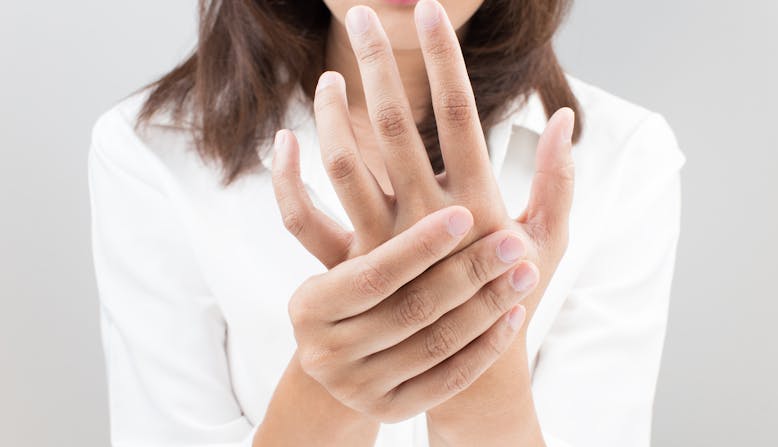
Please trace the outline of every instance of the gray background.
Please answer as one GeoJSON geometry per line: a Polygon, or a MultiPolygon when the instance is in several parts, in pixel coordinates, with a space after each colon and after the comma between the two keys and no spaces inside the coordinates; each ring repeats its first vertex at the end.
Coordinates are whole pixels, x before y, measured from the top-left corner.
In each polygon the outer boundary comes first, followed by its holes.
{"type": "MultiPolygon", "coordinates": [[[[672,124],[688,158],[683,177],[684,214],[671,317],[656,405],[653,442],[657,446],[778,446],[778,367],[775,276],[778,242],[776,113],[778,68],[778,3],[774,0],[727,1],[677,0],[579,0],[558,42],[561,58],[570,73],[665,115],[672,124]]],[[[86,154],[92,122],[113,102],[168,69],[188,51],[194,35],[194,0],[120,2],[100,0],[65,1],[8,2],[0,16],[0,145],[3,154],[0,175],[0,446],[108,446],[105,383],[89,244],[86,154]]]]}

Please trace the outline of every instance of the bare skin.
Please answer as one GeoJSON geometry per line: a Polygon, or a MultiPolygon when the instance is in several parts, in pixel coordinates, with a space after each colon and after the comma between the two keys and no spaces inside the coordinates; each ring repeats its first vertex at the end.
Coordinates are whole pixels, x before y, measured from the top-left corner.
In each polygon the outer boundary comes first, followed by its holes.
{"type": "Polygon", "coordinates": [[[323,161],[356,231],[349,233],[311,205],[300,180],[297,142],[290,131],[279,131],[272,175],[279,205],[289,230],[331,270],[305,282],[291,299],[289,308],[299,347],[275,393],[254,445],[373,445],[379,422],[394,422],[426,411],[432,446],[501,445],[544,445],[532,400],[526,352],[526,319],[531,317],[566,247],[568,218],[574,185],[570,152],[573,117],[569,109],[560,110],[551,119],[538,145],[535,177],[527,210],[516,218],[508,217],[490,168],[484,138],[453,25],[436,1],[423,0],[415,7],[418,36],[439,130],[447,173],[434,176],[415,126],[414,107],[409,100],[389,40],[373,11],[364,7],[351,8],[347,18],[349,43],[355,56],[377,153],[376,170],[365,161],[365,153],[353,129],[343,76],[333,71],[321,76],[314,101],[323,161]]]}
{"type": "MultiPolygon", "coordinates": [[[[355,138],[364,161],[386,194],[393,194],[392,186],[378,146],[367,109],[367,105],[358,63],[352,48],[345,25],[345,13],[351,7],[357,4],[381,3],[378,1],[326,0],[335,17],[330,26],[326,49],[326,65],[329,70],[338,72],[345,78],[349,111],[355,138]]],[[[408,31],[414,27],[412,14],[408,12],[387,11],[383,8],[380,17],[392,46],[400,80],[409,100],[409,105],[416,123],[421,122],[428,110],[432,98],[423,57],[416,34],[408,31]]],[[[466,33],[469,19],[484,0],[444,0],[441,4],[445,7],[460,39],[466,33]]]]}

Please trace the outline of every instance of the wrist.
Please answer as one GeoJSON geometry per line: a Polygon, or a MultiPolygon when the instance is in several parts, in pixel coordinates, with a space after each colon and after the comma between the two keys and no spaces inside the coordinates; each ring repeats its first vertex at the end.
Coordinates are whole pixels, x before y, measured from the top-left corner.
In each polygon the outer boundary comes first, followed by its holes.
{"type": "Polygon", "coordinates": [[[516,340],[515,344],[473,384],[464,391],[445,402],[427,411],[427,424],[430,447],[454,447],[479,445],[479,447],[526,446],[545,446],[535,410],[531,387],[531,379],[523,340],[516,340]]]}
{"type": "Polygon", "coordinates": [[[533,406],[531,411],[518,412],[514,411],[481,413],[475,411],[471,412],[463,412],[458,415],[433,413],[427,412],[428,439],[430,447],[468,447],[472,446],[487,447],[546,447],[542,434],[539,423],[535,415],[533,406]]]}
{"type": "Polygon", "coordinates": [[[379,423],[365,415],[344,405],[330,395],[324,387],[304,372],[295,353],[283,375],[273,395],[264,419],[254,438],[253,445],[257,447],[269,445],[302,446],[365,447],[374,445],[379,427],[379,423]]]}

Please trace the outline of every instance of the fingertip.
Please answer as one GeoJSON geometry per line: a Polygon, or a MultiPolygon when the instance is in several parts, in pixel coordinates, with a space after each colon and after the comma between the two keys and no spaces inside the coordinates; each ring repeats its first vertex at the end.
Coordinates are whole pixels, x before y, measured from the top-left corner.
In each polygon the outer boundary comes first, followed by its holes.
{"type": "Polygon", "coordinates": [[[557,110],[549,119],[540,140],[538,148],[538,163],[544,164],[548,162],[554,163],[562,159],[567,159],[572,150],[572,140],[574,132],[575,120],[575,112],[570,107],[562,107],[557,110]]]}
{"type": "Polygon", "coordinates": [[[472,214],[466,207],[460,206],[453,206],[449,208],[451,210],[448,218],[448,222],[447,226],[449,234],[455,237],[462,237],[472,228],[474,221],[472,214]]]}
{"type": "Polygon", "coordinates": [[[368,30],[370,24],[372,9],[365,5],[355,5],[348,10],[345,17],[346,27],[350,34],[356,36],[363,34],[368,30]]]}
{"type": "Polygon", "coordinates": [[[540,272],[536,265],[532,262],[528,261],[524,261],[517,267],[513,271],[510,276],[510,283],[514,290],[522,294],[525,294],[535,288],[539,281],[540,277],[540,272]]]}
{"type": "Polygon", "coordinates": [[[276,152],[281,152],[279,151],[285,150],[288,143],[288,133],[287,129],[280,129],[276,131],[274,139],[274,148],[276,152]]]}
{"type": "Polygon", "coordinates": [[[512,331],[517,332],[522,325],[523,325],[526,318],[526,310],[525,306],[519,304],[514,306],[511,310],[507,315],[507,320],[508,324],[512,331]]]}
{"type": "Polygon", "coordinates": [[[296,140],[294,133],[288,129],[280,129],[275,134],[273,148],[273,159],[272,166],[278,169],[286,169],[290,162],[294,167],[298,162],[298,156],[296,140]]]}
{"type": "Polygon", "coordinates": [[[571,107],[562,107],[554,114],[560,122],[560,138],[565,144],[571,144],[575,125],[575,113],[571,107]]]}
{"type": "Polygon", "coordinates": [[[417,4],[414,10],[415,19],[419,27],[426,30],[433,28],[440,22],[440,13],[437,2],[433,0],[420,0],[417,4]]]}
{"type": "Polygon", "coordinates": [[[342,75],[336,71],[324,71],[320,76],[317,84],[316,91],[317,93],[321,91],[330,86],[336,86],[344,82],[342,75]]]}
{"type": "Polygon", "coordinates": [[[293,153],[296,148],[296,142],[295,137],[292,131],[288,129],[281,129],[276,132],[274,140],[274,150],[276,154],[279,154],[285,157],[289,157],[290,155],[294,155],[293,153]]]}

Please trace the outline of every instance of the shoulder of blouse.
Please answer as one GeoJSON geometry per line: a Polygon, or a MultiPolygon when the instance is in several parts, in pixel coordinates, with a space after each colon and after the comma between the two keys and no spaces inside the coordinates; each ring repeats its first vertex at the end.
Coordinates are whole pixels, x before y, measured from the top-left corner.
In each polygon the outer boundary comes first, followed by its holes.
{"type": "Polygon", "coordinates": [[[584,115],[584,124],[582,138],[573,151],[576,162],[593,172],[616,171],[620,173],[620,183],[627,186],[648,182],[660,176],[666,176],[678,171],[686,162],[686,158],[681,149],[675,133],[663,114],[648,109],[612,94],[576,78],[568,76],[571,87],[579,102],[584,115]],[[630,172],[630,166],[640,165],[639,172],[630,172]]]}

